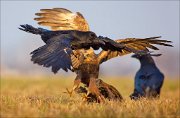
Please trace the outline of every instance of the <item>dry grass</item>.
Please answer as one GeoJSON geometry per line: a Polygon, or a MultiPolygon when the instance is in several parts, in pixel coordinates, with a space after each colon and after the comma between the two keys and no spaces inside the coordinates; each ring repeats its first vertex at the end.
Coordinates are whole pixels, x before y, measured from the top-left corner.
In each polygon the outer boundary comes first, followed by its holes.
{"type": "Polygon", "coordinates": [[[123,102],[107,101],[103,104],[99,104],[95,103],[88,104],[81,101],[81,95],[74,95],[70,98],[67,94],[63,93],[66,87],[71,88],[73,83],[73,79],[66,79],[55,77],[55,79],[48,79],[50,78],[42,79],[43,77],[36,79],[32,78],[24,79],[16,77],[9,77],[5,79],[1,78],[1,92],[0,109],[0,113],[1,117],[62,117],[75,117],[79,118],[83,117],[103,117],[107,118],[126,117],[180,117],[180,109],[179,88],[179,79],[170,80],[166,79],[162,91],[161,98],[154,100],[149,100],[143,99],[138,101],[134,101],[130,100],[128,96],[130,95],[133,89],[133,80],[129,79],[119,79],[115,78],[111,79],[103,79],[107,82],[111,84],[117,88],[125,99],[123,102]]]}

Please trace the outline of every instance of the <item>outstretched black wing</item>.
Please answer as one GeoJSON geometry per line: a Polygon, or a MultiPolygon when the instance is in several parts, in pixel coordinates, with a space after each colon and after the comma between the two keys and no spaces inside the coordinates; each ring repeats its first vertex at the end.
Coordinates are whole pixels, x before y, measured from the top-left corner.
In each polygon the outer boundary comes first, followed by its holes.
{"type": "Polygon", "coordinates": [[[31,26],[26,24],[27,25],[22,25],[19,29],[24,31],[27,32],[40,35],[42,39],[42,40],[47,44],[43,46],[32,52],[32,60],[33,62],[46,67],[52,67],[52,71],[55,73],[61,68],[66,71],[71,68],[71,62],[71,58],[72,50],[81,49],[90,49],[91,46],[95,50],[101,47],[104,50],[120,51],[124,50],[132,52],[136,52],[137,51],[132,48],[132,49],[128,47],[123,44],[118,43],[106,37],[100,37],[102,36],[97,37],[95,33],[88,31],[87,32],[81,31],[72,30],[54,31],[47,30],[40,28],[35,28],[31,26]]]}
{"type": "Polygon", "coordinates": [[[68,71],[69,68],[71,71],[71,62],[70,55],[72,52],[71,48],[70,47],[70,43],[72,39],[68,38],[64,36],[61,37],[57,36],[59,37],[55,37],[47,42],[46,45],[43,46],[37,49],[30,53],[33,55],[31,60],[35,63],[40,64],[38,65],[43,65],[45,67],[52,67],[52,71],[55,73],[57,73],[58,70],[62,68],[63,70],[68,71]]]}

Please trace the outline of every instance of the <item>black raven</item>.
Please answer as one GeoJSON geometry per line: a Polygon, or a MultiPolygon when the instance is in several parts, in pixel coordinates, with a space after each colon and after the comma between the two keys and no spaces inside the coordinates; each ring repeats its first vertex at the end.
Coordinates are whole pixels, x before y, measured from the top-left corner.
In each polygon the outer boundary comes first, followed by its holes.
{"type": "Polygon", "coordinates": [[[70,56],[73,54],[73,50],[84,49],[90,49],[91,46],[94,49],[99,49],[100,47],[105,50],[113,50],[120,51],[123,49],[131,51],[136,51],[136,50],[129,48],[106,37],[97,37],[96,34],[90,31],[85,32],[85,31],[70,30],[56,31],[52,31],[41,28],[35,28],[30,25],[25,24],[27,25],[19,25],[22,26],[18,29],[23,30],[23,31],[35,34],[40,35],[42,39],[42,40],[47,44],[31,52],[32,56],[32,60],[33,62],[46,67],[52,67],[52,71],[55,73],[60,69],[62,68],[63,70],[68,71],[67,69],[72,69],[71,65],[71,60],[70,56]]]}
{"type": "Polygon", "coordinates": [[[159,56],[162,54],[152,54],[148,52],[142,51],[143,52],[139,52],[136,54],[132,55],[132,57],[138,59],[140,62],[140,69],[138,71],[135,76],[135,85],[134,94],[133,92],[130,96],[131,99],[135,99],[135,100],[140,98],[141,97],[148,97],[146,98],[158,97],[160,95],[160,91],[163,84],[164,78],[164,76],[162,72],[160,72],[160,71],[156,65],[152,57],[150,56],[159,56]]]}

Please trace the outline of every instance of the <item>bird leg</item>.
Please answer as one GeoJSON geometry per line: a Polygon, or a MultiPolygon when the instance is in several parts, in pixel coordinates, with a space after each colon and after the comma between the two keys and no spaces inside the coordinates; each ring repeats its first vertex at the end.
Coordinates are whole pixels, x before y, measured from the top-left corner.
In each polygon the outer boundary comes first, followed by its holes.
{"type": "Polygon", "coordinates": [[[74,84],[72,89],[70,90],[67,88],[66,87],[67,92],[70,96],[71,97],[73,93],[73,91],[74,91],[79,87],[81,80],[78,76],[77,76],[74,81],[74,84]]]}
{"type": "Polygon", "coordinates": [[[97,86],[96,82],[96,78],[90,78],[90,80],[88,90],[86,97],[88,98],[88,96],[90,93],[96,95],[97,96],[97,100],[102,103],[106,102],[105,101],[105,98],[103,96],[100,92],[97,86]]]}

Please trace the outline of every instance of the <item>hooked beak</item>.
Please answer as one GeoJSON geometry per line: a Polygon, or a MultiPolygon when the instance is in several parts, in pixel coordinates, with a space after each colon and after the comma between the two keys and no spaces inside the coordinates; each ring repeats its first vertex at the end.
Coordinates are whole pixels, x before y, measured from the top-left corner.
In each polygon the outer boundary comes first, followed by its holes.
{"type": "Polygon", "coordinates": [[[150,54],[150,56],[161,56],[163,54],[150,54]]]}
{"type": "Polygon", "coordinates": [[[134,54],[130,57],[135,58],[137,58],[137,56],[138,55],[134,54]]]}
{"type": "Polygon", "coordinates": [[[142,56],[143,55],[156,56],[157,57],[163,55],[161,54],[151,54],[151,52],[147,52],[149,53],[144,54],[146,53],[142,54],[138,54],[139,53],[135,54],[134,54],[130,57],[134,58],[138,58],[138,55],[140,56],[141,55],[142,56]]]}
{"type": "Polygon", "coordinates": [[[96,38],[92,41],[96,44],[105,45],[105,42],[100,38],[98,37],[96,38]]]}

